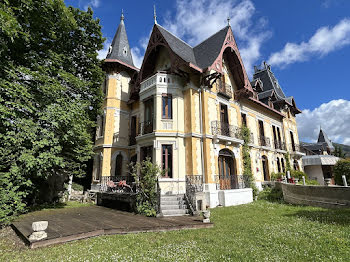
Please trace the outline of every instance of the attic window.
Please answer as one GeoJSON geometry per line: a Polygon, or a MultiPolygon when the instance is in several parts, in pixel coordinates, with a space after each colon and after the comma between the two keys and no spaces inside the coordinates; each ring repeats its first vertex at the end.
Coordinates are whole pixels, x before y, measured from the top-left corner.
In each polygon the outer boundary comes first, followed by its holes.
{"type": "Polygon", "coordinates": [[[128,50],[127,52],[127,47],[124,47],[123,50],[123,55],[126,56],[127,56],[128,50]]]}

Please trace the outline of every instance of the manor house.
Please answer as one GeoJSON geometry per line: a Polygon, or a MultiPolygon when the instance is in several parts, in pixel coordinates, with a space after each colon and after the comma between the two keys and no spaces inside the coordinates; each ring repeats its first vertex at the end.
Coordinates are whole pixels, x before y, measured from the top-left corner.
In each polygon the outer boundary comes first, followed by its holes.
{"type": "Polygon", "coordinates": [[[252,170],[256,185],[260,188],[269,180],[272,172],[285,172],[287,162],[296,169],[301,169],[301,158],[304,154],[300,150],[295,115],[301,112],[297,107],[293,97],[285,95],[270,66],[265,62],[261,68],[255,67],[251,82],[249,79],[233,34],[232,28],[229,24],[204,41],[193,47],[164,28],[155,21],[140,70],[134,65],[122,14],[120,23],[103,65],[105,80],[102,88],[104,93],[103,114],[97,119],[98,125],[94,150],[95,152],[92,186],[92,190],[98,190],[102,182],[110,179],[117,178],[129,181],[128,163],[144,160],[148,156],[165,170],[165,174],[158,179],[162,195],[173,195],[186,194],[186,188],[189,184],[194,185],[198,193],[204,196],[202,200],[210,207],[235,205],[252,201],[252,188],[246,188],[243,167],[242,147],[244,143],[240,130],[242,126],[247,126],[251,132],[249,144],[252,170]]]}

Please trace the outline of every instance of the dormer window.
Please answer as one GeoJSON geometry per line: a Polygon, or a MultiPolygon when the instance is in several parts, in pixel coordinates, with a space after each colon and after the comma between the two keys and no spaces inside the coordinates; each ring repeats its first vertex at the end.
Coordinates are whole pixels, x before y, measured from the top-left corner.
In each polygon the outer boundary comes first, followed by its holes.
{"type": "Polygon", "coordinates": [[[128,51],[126,45],[123,49],[123,55],[126,56],[127,56],[128,51]]]}

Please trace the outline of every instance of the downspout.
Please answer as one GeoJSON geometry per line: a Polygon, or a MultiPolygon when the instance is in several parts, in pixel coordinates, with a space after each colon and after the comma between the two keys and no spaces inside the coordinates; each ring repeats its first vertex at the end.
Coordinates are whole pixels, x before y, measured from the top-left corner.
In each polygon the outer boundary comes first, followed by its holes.
{"type": "Polygon", "coordinates": [[[202,176],[202,184],[206,183],[205,182],[205,176],[204,159],[204,153],[203,138],[204,134],[203,133],[203,128],[202,105],[202,97],[204,88],[201,83],[202,83],[202,75],[200,78],[200,88],[199,103],[199,107],[200,125],[200,131],[201,137],[200,135],[201,153],[201,158],[202,176]]]}

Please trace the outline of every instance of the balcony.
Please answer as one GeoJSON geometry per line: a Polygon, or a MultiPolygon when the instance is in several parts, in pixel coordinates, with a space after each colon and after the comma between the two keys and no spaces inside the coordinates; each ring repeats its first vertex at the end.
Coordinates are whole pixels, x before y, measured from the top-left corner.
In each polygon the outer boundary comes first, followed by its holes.
{"type": "Polygon", "coordinates": [[[179,78],[178,76],[165,73],[161,72],[159,72],[141,82],[140,87],[140,93],[142,93],[157,86],[164,87],[166,87],[179,84],[178,83],[179,78]]]}
{"type": "Polygon", "coordinates": [[[259,141],[259,145],[263,147],[271,147],[271,145],[270,138],[264,136],[260,136],[259,141]]]}
{"type": "Polygon", "coordinates": [[[240,128],[236,126],[225,123],[216,120],[211,122],[211,125],[212,135],[214,135],[214,141],[215,139],[217,144],[220,140],[227,142],[228,143],[236,143],[243,144],[244,141],[242,140],[241,135],[240,128]]]}
{"type": "Polygon", "coordinates": [[[218,94],[222,95],[228,98],[232,98],[232,90],[231,86],[225,83],[224,85],[221,81],[219,83],[218,94]]]}
{"type": "Polygon", "coordinates": [[[289,144],[289,148],[290,150],[292,155],[296,157],[300,157],[306,155],[305,150],[298,144],[291,143],[289,144]]]}
{"type": "Polygon", "coordinates": [[[278,150],[281,150],[286,151],[286,146],[285,142],[278,141],[274,141],[274,148],[278,150]]]}
{"type": "Polygon", "coordinates": [[[145,121],[140,123],[140,134],[138,135],[143,135],[152,133],[154,130],[154,124],[153,120],[149,120],[151,121],[145,121]]]}
{"type": "Polygon", "coordinates": [[[235,138],[240,138],[240,130],[237,126],[231,125],[227,124],[229,123],[224,123],[216,120],[214,121],[212,121],[211,124],[212,134],[215,135],[225,136],[235,138]]]}

